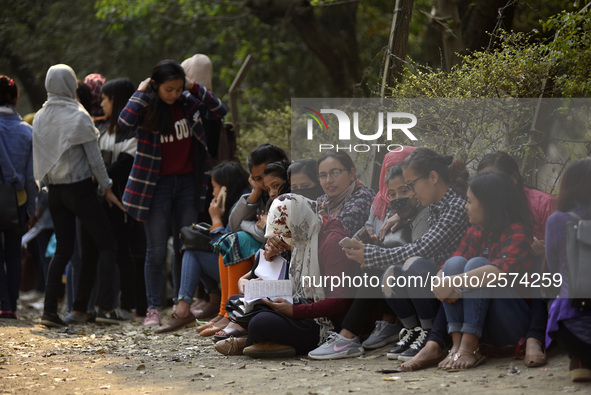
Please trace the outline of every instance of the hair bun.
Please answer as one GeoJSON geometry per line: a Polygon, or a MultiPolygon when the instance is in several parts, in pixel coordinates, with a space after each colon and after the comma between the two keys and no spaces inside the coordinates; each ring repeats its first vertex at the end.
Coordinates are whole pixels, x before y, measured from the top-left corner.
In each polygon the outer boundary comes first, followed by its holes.
{"type": "Polygon", "coordinates": [[[444,155],[443,160],[444,164],[447,166],[451,165],[453,163],[454,157],[449,155],[445,156],[444,155]]]}

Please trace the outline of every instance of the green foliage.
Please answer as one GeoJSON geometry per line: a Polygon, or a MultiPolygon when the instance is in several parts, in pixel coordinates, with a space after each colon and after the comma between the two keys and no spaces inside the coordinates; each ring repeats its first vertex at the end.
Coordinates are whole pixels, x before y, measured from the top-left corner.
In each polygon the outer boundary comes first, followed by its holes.
{"type": "Polygon", "coordinates": [[[548,31],[556,31],[555,39],[547,45],[549,56],[556,69],[554,80],[557,89],[563,97],[591,97],[591,80],[588,73],[591,68],[591,6],[586,9],[576,13],[564,11],[551,18],[543,24],[543,28],[548,31]]]}
{"type": "Polygon", "coordinates": [[[414,71],[407,67],[407,76],[404,82],[393,89],[391,95],[395,97],[463,98],[470,97],[474,98],[537,97],[542,93],[544,81],[548,78],[551,64],[547,56],[547,50],[540,44],[531,44],[531,34],[514,33],[501,35],[501,48],[490,51],[477,52],[462,57],[462,63],[448,72],[439,71],[413,63],[414,71]]]}
{"type": "Polygon", "coordinates": [[[257,146],[264,143],[271,143],[284,149],[289,154],[290,150],[291,128],[291,111],[290,106],[285,106],[280,108],[265,110],[260,116],[260,120],[245,130],[241,131],[239,138],[238,155],[240,161],[244,166],[246,163],[246,159],[250,151],[257,146]]]}

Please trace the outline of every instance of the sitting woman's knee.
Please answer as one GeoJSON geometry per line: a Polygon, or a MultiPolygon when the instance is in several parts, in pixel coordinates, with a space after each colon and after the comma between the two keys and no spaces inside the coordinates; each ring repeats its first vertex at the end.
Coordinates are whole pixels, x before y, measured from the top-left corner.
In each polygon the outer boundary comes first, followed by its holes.
{"type": "Polygon", "coordinates": [[[458,255],[447,260],[443,266],[442,270],[445,275],[454,275],[466,272],[467,259],[458,255]]]}

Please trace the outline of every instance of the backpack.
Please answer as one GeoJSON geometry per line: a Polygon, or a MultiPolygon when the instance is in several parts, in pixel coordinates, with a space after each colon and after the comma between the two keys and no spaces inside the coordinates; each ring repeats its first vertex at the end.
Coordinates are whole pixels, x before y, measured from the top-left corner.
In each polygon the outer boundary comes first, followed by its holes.
{"type": "MultiPolygon", "coordinates": [[[[569,286],[569,296],[572,306],[584,310],[591,310],[591,220],[582,218],[572,211],[567,213],[574,219],[567,222],[566,229],[566,258],[567,278],[569,286]]],[[[591,206],[587,212],[586,218],[590,218],[591,206]]]]}

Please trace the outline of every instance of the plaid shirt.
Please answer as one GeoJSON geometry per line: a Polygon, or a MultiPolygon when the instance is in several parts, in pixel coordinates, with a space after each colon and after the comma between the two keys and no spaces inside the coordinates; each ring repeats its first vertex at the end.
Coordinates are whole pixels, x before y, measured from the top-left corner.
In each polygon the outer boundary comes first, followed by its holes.
{"type": "Polygon", "coordinates": [[[513,223],[506,228],[501,232],[500,237],[487,236],[483,231],[482,226],[474,226],[470,227],[462,239],[460,245],[452,256],[461,256],[467,259],[478,257],[485,257],[495,266],[505,273],[515,272],[513,273],[524,272],[532,268],[533,262],[533,257],[531,253],[531,245],[533,241],[532,228],[521,223],[513,223]]]}
{"type": "Polygon", "coordinates": [[[372,245],[365,245],[364,252],[365,268],[384,268],[394,264],[403,264],[406,259],[413,257],[421,257],[433,260],[437,264],[442,265],[445,261],[456,249],[468,226],[468,222],[465,207],[465,201],[449,187],[441,201],[428,206],[430,213],[428,220],[430,226],[428,231],[419,239],[403,246],[392,248],[383,248],[372,245]]]}
{"type": "MultiPolygon", "coordinates": [[[[159,133],[151,132],[138,128],[143,122],[143,118],[150,99],[144,92],[136,91],[129,100],[119,117],[117,125],[124,130],[135,130],[137,135],[137,150],[131,172],[122,198],[122,202],[128,214],[137,220],[143,222],[147,220],[153,192],[159,177],[162,153],[159,133]]],[[[204,208],[208,184],[208,177],[204,174],[209,168],[209,155],[206,138],[201,118],[205,116],[209,119],[221,119],[227,112],[226,108],[222,102],[208,90],[202,86],[195,84],[190,91],[185,91],[178,100],[181,101],[184,115],[190,121],[192,134],[197,140],[201,146],[201,152],[205,152],[205,155],[195,155],[194,160],[198,161],[195,171],[196,178],[200,187],[199,194],[199,208],[204,208]]]]}

